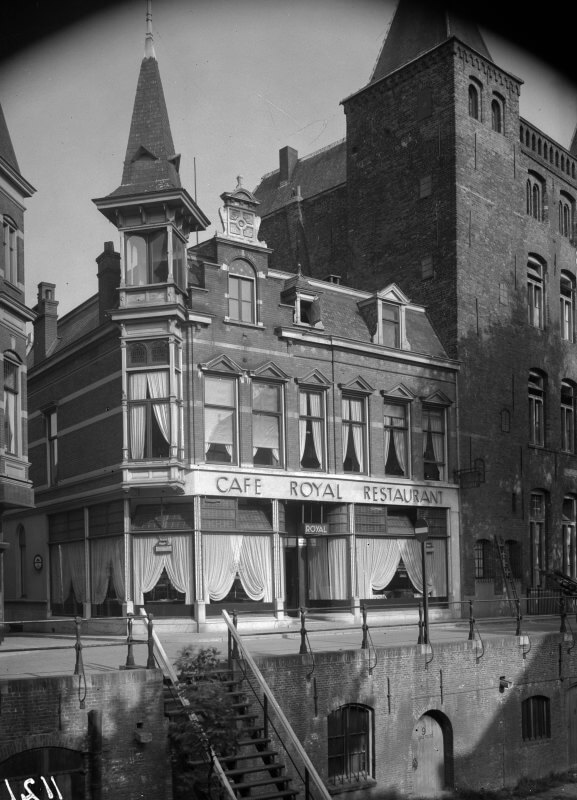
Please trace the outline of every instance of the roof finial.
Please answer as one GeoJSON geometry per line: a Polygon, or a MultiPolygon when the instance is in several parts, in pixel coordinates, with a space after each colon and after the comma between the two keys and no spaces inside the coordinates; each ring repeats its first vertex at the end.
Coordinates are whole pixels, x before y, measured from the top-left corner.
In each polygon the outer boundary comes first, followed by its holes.
{"type": "Polygon", "coordinates": [[[147,0],[146,28],[145,47],[144,58],[156,58],[153,41],[152,22],[151,0],[147,0]]]}

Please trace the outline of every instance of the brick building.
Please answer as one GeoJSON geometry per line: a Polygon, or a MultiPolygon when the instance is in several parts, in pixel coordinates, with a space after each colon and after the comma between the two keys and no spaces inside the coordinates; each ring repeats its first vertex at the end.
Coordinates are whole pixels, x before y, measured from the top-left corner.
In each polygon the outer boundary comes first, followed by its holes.
{"type": "MultiPolygon", "coordinates": [[[[2,405],[0,409],[0,623],[4,617],[4,597],[3,556],[8,544],[3,538],[2,523],[5,511],[33,506],[34,499],[32,485],[28,475],[26,377],[27,324],[33,320],[35,314],[25,305],[24,240],[24,203],[36,190],[21,174],[1,106],[0,108],[0,215],[2,222],[2,246],[0,252],[0,355],[2,360],[3,378],[2,405]]],[[[13,544],[19,551],[23,563],[28,564],[30,556],[25,537],[19,530],[13,544]]],[[[24,568],[16,577],[18,596],[26,595],[26,579],[24,568]]],[[[0,641],[2,637],[2,629],[0,625],[0,641]]]]}
{"type": "Polygon", "coordinates": [[[303,158],[291,147],[281,149],[279,169],[263,177],[255,192],[262,218],[261,234],[273,250],[271,266],[294,263],[295,252],[305,252],[308,275],[319,277],[330,268],[355,288],[373,291],[391,280],[428,311],[434,328],[449,355],[463,364],[458,378],[460,403],[458,473],[453,477],[461,486],[463,596],[487,600],[487,614],[498,609],[504,587],[492,537],[500,537],[515,580],[510,592],[535,598],[545,590],[543,570],[558,569],[576,578],[577,460],[575,421],[577,366],[575,351],[575,220],[577,144],[567,149],[519,115],[520,80],[495,64],[476,25],[434,4],[416,4],[401,0],[368,84],[342,101],[347,125],[346,140],[303,158]]]}
{"type": "Polygon", "coordinates": [[[258,237],[258,201],[240,184],[222,195],[222,233],[186,251],[188,233],[204,229],[209,222],[182,185],[151,35],[148,29],[120,187],[94,203],[120,232],[120,253],[108,242],[98,259],[98,293],[59,320],[55,285],[40,283],[29,377],[31,462],[37,500],[36,511],[11,517],[8,538],[23,529],[49,568],[30,576],[27,604],[20,602],[14,577],[22,567],[18,547],[10,555],[9,585],[11,619],[76,614],[101,618],[144,607],[157,615],[185,617],[200,628],[225,606],[281,617],[302,605],[353,611],[363,602],[416,607],[422,593],[422,555],[425,559],[431,603],[443,608],[460,597],[459,494],[453,478],[457,465],[457,363],[448,357],[423,309],[390,281],[369,290],[349,289],[332,276],[312,277],[291,258],[283,270],[268,268],[271,251],[258,237]],[[417,518],[427,520],[430,537],[424,555],[414,534],[417,518]]]}

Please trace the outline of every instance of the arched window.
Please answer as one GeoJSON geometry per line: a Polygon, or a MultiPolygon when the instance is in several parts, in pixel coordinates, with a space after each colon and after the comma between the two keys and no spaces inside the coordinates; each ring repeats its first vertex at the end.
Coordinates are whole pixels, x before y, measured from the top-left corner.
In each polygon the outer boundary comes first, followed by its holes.
{"type": "Polygon", "coordinates": [[[480,87],[474,82],[469,83],[468,96],[468,100],[469,116],[477,120],[480,120],[480,102],[481,92],[480,87]]]}
{"type": "Polygon", "coordinates": [[[571,381],[563,380],[561,386],[561,448],[564,452],[575,453],[575,386],[571,381]]]}
{"type": "Polygon", "coordinates": [[[529,406],[529,443],[541,447],[545,445],[545,428],[544,424],[545,404],[545,379],[544,374],[537,370],[531,370],[529,376],[528,388],[529,406]]]}
{"type": "Polygon", "coordinates": [[[475,542],[474,552],[475,560],[475,578],[478,580],[484,580],[493,579],[495,575],[494,564],[494,554],[493,541],[486,539],[480,539],[475,542]]]}
{"type": "Polygon", "coordinates": [[[573,275],[566,271],[562,271],[560,279],[560,328],[561,338],[566,341],[570,342],[574,342],[574,326],[575,292],[575,279],[573,275]]]}
{"type": "Polygon", "coordinates": [[[526,184],[526,213],[530,216],[539,221],[543,221],[545,218],[546,192],[546,184],[544,179],[537,173],[530,170],[526,184]]]}
{"type": "Polygon", "coordinates": [[[563,573],[574,579],[577,579],[577,538],[576,534],[577,514],[577,498],[572,495],[568,495],[563,498],[562,513],[562,532],[563,554],[563,562],[562,569],[563,573]]]}
{"type": "Polygon", "coordinates": [[[228,282],[228,319],[248,323],[256,323],[256,310],[255,273],[251,265],[241,260],[236,260],[230,264],[228,282]]]}
{"type": "Polygon", "coordinates": [[[536,588],[542,586],[544,582],[542,573],[547,567],[546,532],[546,493],[540,490],[531,491],[530,497],[529,518],[529,536],[531,551],[531,580],[532,586],[536,588]]]}
{"type": "Polygon", "coordinates": [[[522,736],[524,741],[539,740],[537,739],[551,738],[550,703],[550,699],[544,696],[536,695],[525,699],[522,703],[522,736]]]}
{"type": "Polygon", "coordinates": [[[530,326],[541,329],[544,328],[544,264],[532,256],[528,261],[527,268],[527,291],[528,321],[530,326]]]}
{"type": "Polygon", "coordinates": [[[339,708],[329,714],[327,720],[328,778],[329,783],[335,785],[360,783],[372,777],[374,772],[373,723],[373,711],[370,707],[358,704],[349,704],[339,708]]]}
{"type": "Polygon", "coordinates": [[[565,192],[562,192],[560,197],[558,209],[559,211],[559,233],[567,238],[572,237],[574,212],[575,203],[573,198],[565,192]]]}
{"type": "MultiPolygon", "coordinates": [[[[504,133],[504,104],[503,100],[500,96],[496,95],[493,98],[491,105],[491,109],[492,129],[499,133],[504,133]]],[[[529,146],[529,133],[527,136],[528,140],[527,143],[529,146]]]]}

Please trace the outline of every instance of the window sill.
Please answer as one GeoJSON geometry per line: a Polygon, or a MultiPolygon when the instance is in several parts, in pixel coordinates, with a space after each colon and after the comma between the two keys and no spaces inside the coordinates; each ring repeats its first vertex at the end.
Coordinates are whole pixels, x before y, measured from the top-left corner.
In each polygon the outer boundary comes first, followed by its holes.
{"type": "Polygon", "coordinates": [[[256,323],[250,322],[246,322],[239,320],[235,320],[225,316],[223,319],[224,323],[236,326],[242,327],[246,327],[255,329],[264,330],[264,324],[261,322],[256,323]]]}
{"type": "Polygon", "coordinates": [[[377,780],[370,778],[368,778],[357,782],[348,782],[337,785],[327,785],[327,790],[331,796],[357,791],[363,791],[377,785],[377,780]]]}

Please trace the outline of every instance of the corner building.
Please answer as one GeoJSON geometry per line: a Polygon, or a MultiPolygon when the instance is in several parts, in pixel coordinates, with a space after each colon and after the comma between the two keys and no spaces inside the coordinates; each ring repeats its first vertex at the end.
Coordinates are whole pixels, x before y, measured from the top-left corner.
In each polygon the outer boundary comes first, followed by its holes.
{"type": "MultiPolygon", "coordinates": [[[[448,357],[423,310],[392,282],[371,291],[348,289],[334,277],[323,280],[304,275],[301,266],[291,261],[285,270],[269,269],[270,250],[259,238],[258,201],[241,183],[222,195],[221,232],[186,251],[188,235],[209,225],[203,213],[181,184],[157,63],[149,29],[137,90],[121,185],[94,203],[119,231],[119,252],[108,242],[98,260],[98,294],[59,320],[55,286],[40,283],[30,377],[30,439],[38,509],[11,518],[12,536],[19,526],[33,531],[49,565],[30,600],[35,614],[105,617],[143,608],[158,616],[186,618],[200,629],[227,608],[281,618],[303,606],[357,614],[362,603],[415,609],[423,593],[421,546],[415,538],[416,519],[426,518],[430,535],[425,549],[428,595],[442,614],[459,595],[459,492],[452,478],[457,464],[457,362],[448,357]]],[[[17,575],[19,552],[14,549],[10,572],[17,575]]],[[[22,618],[25,606],[13,603],[13,618],[22,618]]]]}
{"type": "Polygon", "coordinates": [[[320,275],[329,263],[350,286],[373,292],[390,280],[415,301],[424,304],[445,349],[462,364],[458,380],[460,401],[458,470],[453,476],[461,488],[462,596],[484,601],[476,606],[476,614],[495,614],[507,600],[496,537],[500,539],[514,579],[508,593],[528,599],[527,609],[554,612],[557,606],[541,606],[541,599],[557,586],[547,584],[547,572],[558,570],[576,579],[577,451],[575,428],[577,377],[575,313],[577,162],[576,140],[566,148],[518,114],[523,82],[495,63],[476,25],[437,5],[400,1],[368,84],[342,101],[348,127],[345,141],[301,159],[291,147],[281,149],[279,169],[265,176],[255,191],[262,212],[261,233],[273,249],[273,266],[288,258],[305,240],[311,275],[320,275]]]}

